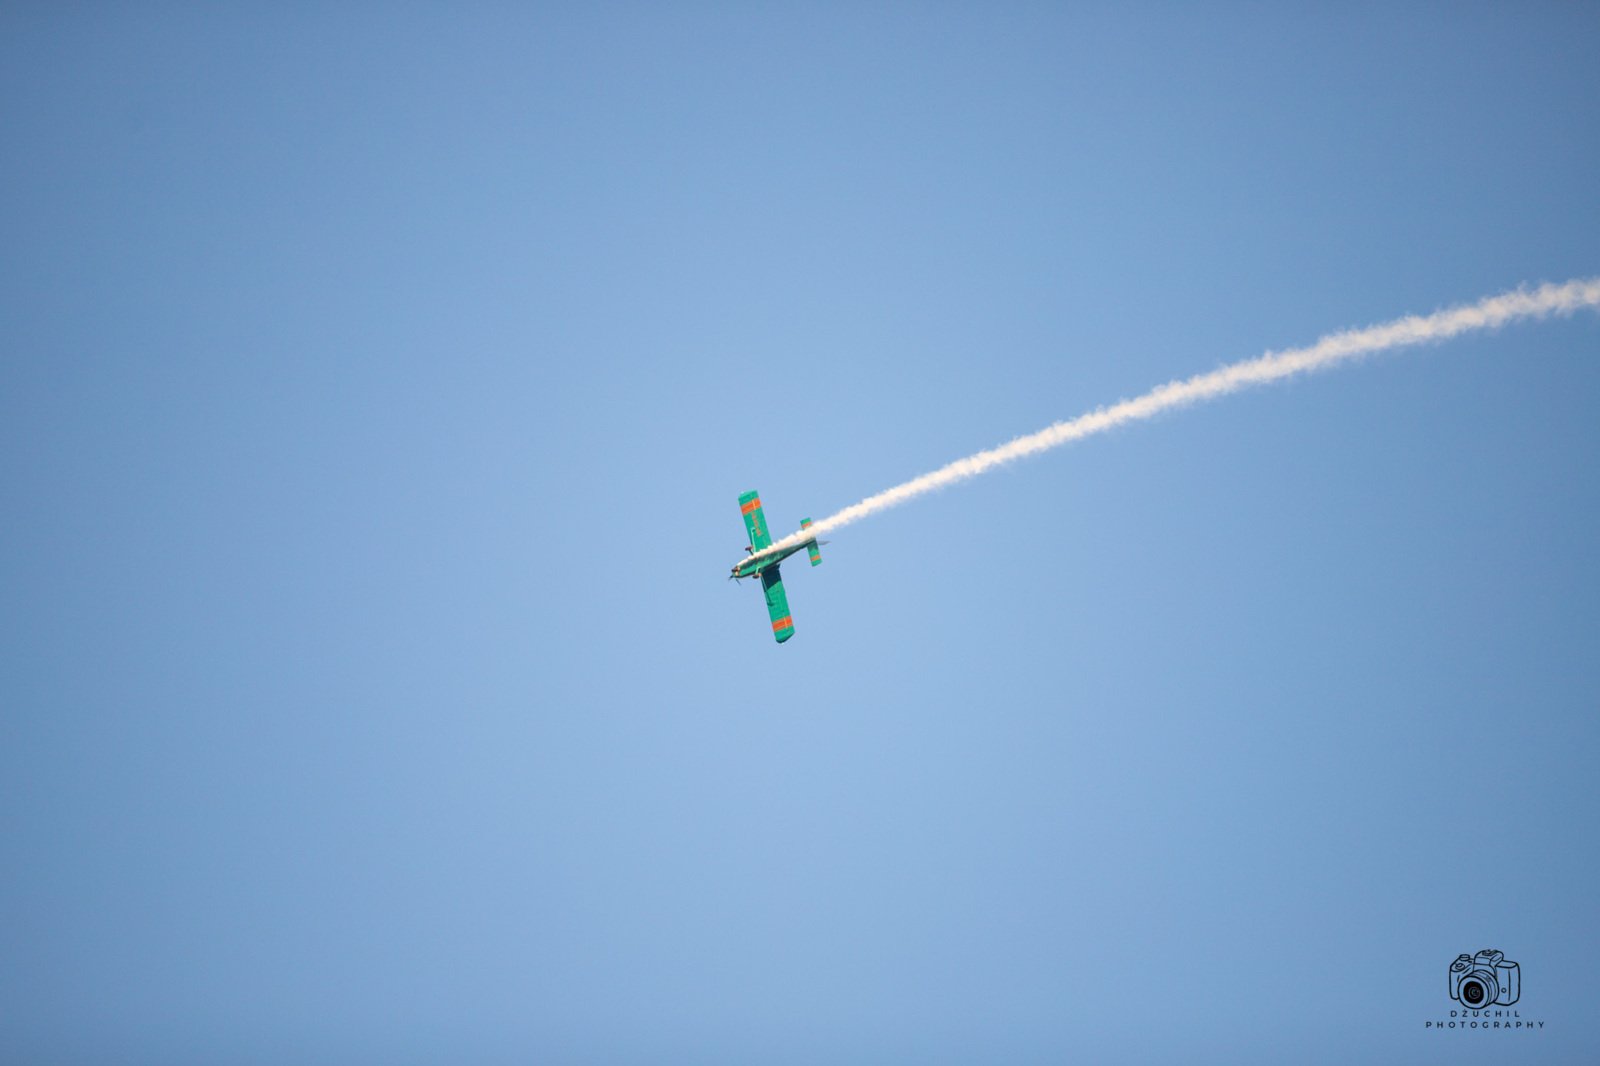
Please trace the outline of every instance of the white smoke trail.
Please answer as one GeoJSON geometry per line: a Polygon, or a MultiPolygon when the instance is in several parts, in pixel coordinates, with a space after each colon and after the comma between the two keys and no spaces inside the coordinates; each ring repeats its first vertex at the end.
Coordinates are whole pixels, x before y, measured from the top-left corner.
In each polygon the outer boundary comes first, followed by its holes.
{"type": "Polygon", "coordinates": [[[1383,324],[1327,335],[1308,347],[1273,352],[1180,381],[1169,382],[1135,398],[1104,407],[960,460],[860,501],[779,540],[740,562],[773,554],[929,492],[977,476],[1003,464],[1172,409],[1222,396],[1252,386],[1331,366],[1393,348],[1443,340],[1467,332],[1498,327],[1512,321],[1600,306],[1599,277],[1544,285],[1531,292],[1520,289],[1423,316],[1411,316],[1383,324]]]}

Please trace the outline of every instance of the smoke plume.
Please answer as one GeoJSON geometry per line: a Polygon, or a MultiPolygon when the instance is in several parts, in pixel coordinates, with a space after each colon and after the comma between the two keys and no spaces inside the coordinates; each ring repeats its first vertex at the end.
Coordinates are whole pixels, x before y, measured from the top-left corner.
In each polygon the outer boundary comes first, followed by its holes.
{"type": "Polygon", "coordinates": [[[1282,350],[1159,386],[1142,395],[1103,407],[954,462],[855,503],[771,544],[753,557],[773,554],[929,492],[975,477],[998,466],[1170,410],[1212,399],[1250,387],[1333,366],[1395,348],[1440,341],[1468,332],[1494,328],[1520,319],[1541,317],[1554,313],[1569,314],[1581,308],[1600,306],[1600,277],[1544,285],[1532,291],[1520,289],[1424,316],[1411,316],[1386,323],[1327,335],[1307,347],[1282,350]]]}

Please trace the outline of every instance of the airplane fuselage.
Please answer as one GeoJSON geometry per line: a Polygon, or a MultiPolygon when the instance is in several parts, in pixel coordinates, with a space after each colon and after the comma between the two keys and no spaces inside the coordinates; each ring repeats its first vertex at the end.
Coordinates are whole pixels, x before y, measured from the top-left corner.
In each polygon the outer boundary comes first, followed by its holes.
{"type": "Polygon", "coordinates": [[[806,542],[776,553],[763,556],[758,559],[747,559],[735,565],[732,570],[732,575],[737,578],[758,576],[762,571],[775,566],[792,555],[807,548],[811,542],[806,542]]]}

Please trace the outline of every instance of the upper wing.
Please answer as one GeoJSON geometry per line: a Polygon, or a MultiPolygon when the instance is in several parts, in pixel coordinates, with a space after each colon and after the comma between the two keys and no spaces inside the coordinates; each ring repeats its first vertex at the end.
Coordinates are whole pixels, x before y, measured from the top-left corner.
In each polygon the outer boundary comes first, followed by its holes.
{"type": "Polygon", "coordinates": [[[781,643],[793,636],[794,628],[778,566],[774,565],[761,572],[761,577],[774,636],[777,642],[781,643]]]}
{"type": "Polygon", "coordinates": [[[758,551],[772,544],[772,538],[765,522],[759,494],[753,490],[739,496],[742,513],[750,539],[750,546],[758,551]]]}

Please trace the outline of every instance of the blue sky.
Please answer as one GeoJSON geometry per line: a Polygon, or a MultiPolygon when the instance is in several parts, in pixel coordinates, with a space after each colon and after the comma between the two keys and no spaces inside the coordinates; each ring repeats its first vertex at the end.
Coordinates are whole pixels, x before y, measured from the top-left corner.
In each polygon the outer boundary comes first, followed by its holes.
{"type": "Polygon", "coordinates": [[[1056,451],[837,532],[820,568],[788,568],[796,639],[774,646],[757,591],[722,580],[745,543],[735,498],[754,487],[784,530],[959,457],[1170,379],[1354,326],[1599,270],[1600,13],[1586,4],[1482,5],[723,7],[8,8],[0,18],[0,703],[1,1043],[26,1062],[1130,1062],[1571,1061],[1595,1057],[1596,835],[1600,326],[1593,313],[1480,335],[1241,395],[1056,451]],[[1528,1034],[1427,1033],[1449,1013],[1448,962],[1490,946],[1522,964],[1528,1034]]]}

